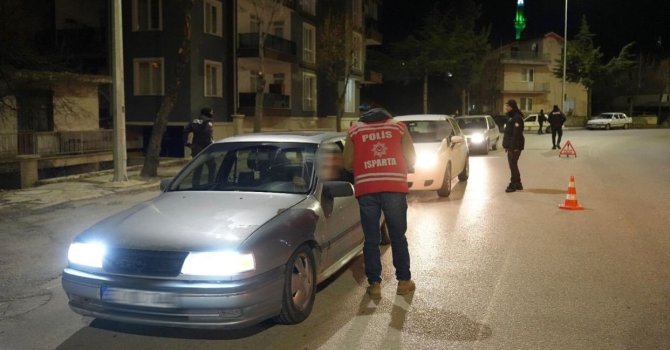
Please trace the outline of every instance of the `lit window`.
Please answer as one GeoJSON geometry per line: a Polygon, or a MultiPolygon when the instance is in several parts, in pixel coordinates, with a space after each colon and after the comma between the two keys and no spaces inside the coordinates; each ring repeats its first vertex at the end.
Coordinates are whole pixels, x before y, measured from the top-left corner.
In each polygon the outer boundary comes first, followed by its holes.
{"type": "Polygon", "coordinates": [[[223,36],[222,29],[222,6],[221,2],[216,1],[212,0],[205,0],[204,5],[204,32],[208,34],[219,36],[223,36]]]}
{"type": "Polygon", "coordinates": [[[162,0],[133,0],[132,7],[132,19],[133,31],[141,31],[162,30],[162,0]]]}
{"type": "Polygon", "coordinates": [[[303,62],[314,63],[315,61],[315,27],[311,25],[307,24],[303,24],[303,62]]]}
{"type": "Polygon", "coordinates": [[[222,90],[222,63],[220,62],[205,60],[204,67],[205,65],[204,80],[204,95],[207,97],[223,97],[222,90]]]}
{"type": "Polygon", "coordinates": [[[139,96],[144,95],[164,95],[164,65],[163,58],[139,58],[133,60],[134,66],[134,94],[139,96]]]}
{"type": "Polygon", "coordinates": [[[316,75],[309,73],[303,73],[303,110],[308,111],[316,111],[316,75]]]}
{"type": "Polygon", "coordinates": [[[354,113],[356,110],[356,80],[350,78],[346,86],[345,103],[345,113],[354,113]]]}

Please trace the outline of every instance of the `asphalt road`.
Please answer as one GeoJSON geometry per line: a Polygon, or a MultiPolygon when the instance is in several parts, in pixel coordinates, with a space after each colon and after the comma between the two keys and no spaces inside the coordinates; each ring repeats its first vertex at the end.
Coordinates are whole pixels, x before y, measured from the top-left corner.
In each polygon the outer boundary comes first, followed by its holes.
{"type": "Polygon", "coordinates": [[[313,313],[304,323],[288,327],[265,323],[242,331],[206,331],[125,325],[79,317],[68,309],[59,278],[69,240],[79,231],[103,217],[158,194],[154,191],[118,194],[35,211],[0,210],[0,349],[394,349],[661,349],[670,347],[670,246],[668,206],[670,195],[670,129],[600,131],[568,130],[563,137],[574,144],[578,156],[566,158],[551,150],[550,136],[526,133],[526,148],[520,160],[524,191],[504,193],[509,177],[505,153],[501,149],[486,156],[471,156],[471,176],[467,183],[455,183],[451,196],[446,200],[429,191],[409,195],[409,237],[413,276],[418,289],[411,297],[396,296],[389,248],[383,248],[384,268],[383,299],[376,304],[365,297],[365,281],[361,256],[319,288],[313,313]],[[557,208],[566,200],[569,176],[574,176],[578,202],[584,207],[584,211],[568,211],[557,208]]]}

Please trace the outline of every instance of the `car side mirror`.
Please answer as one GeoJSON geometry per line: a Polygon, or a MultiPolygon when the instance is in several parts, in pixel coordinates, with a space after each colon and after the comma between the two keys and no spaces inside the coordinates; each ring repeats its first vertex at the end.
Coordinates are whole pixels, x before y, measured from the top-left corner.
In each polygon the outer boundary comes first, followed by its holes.
{"type": "Polygon", "coordinates": [[[166,192],[169,187],[170,183],[172,182],[173,178],[165,178],[160,181],[160,183],[159,187],[161,192],[166,192]]]}
{"type": "Polygon", "coordinates": [[[323,194],[331,198],[352,196],[354,193],[353,188],[350,182],[344,181],[326,181],[323,185],[323,194]]]}
{"type": "Polygon", "coordinates": [[[453,144],[457,144],[465,142],[465,140],[463,136],[456,135],[451,137],[451,141],[453,144]]]}

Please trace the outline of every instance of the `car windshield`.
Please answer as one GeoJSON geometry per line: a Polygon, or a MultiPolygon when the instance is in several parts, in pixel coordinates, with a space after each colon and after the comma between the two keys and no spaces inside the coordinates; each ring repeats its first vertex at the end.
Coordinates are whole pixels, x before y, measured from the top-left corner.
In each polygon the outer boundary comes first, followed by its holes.
{"type": "Polygon", "coordinates": [[[602,114],[597,118],[602,119],[612,119],[612,115],[610,114],[602,114]]]}
{"type": "Polygon", "coordinates": [[[259,192],[294,193],[304,194],[309,192],[314,182],[314,162],[317,145],[308,143],[256,142],[240,142],[238,143],[220,143],[212,145],[194,159],[175,179],[171,184],[167,191],[236,191],[259,192]]]}
{"type": "Polygon", "coordinates": [[[428,121],[404,121],[408,129],[413,140],[413,142],[418,143],[440,142],[445,138],[449,136],[452,132],[450,124],[444,120],[432,120],[428,121]]]}
{"type": "Polygon", "coordinates": [[[460,128],[465,129],[487,129],[487,124],[485,119],[483,118],[456,118],[457,121],[460,128]]]}

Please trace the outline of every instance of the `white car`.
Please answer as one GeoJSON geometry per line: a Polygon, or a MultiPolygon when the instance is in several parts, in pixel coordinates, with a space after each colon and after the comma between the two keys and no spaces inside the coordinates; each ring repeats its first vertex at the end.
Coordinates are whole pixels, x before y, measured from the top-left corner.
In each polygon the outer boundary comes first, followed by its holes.
{"type": "Polygon", "coordinates": [[[488,154],[489,150],[497,150],[497,145],[500,138],[500,132],[493,118],[489,115],[472,115],[468,116],[460,116],[455,119],[466,138],[468,145],[469,151],[479,150],[484,154],[488,154]]]}
{"type": "Polygon", "coordinates": [[[439,196],[448,197],[451,191],[452,179],[458,176],[459,181],[466,181],[469,176],[469,149],[464,135],[453,117],[445,115],[433,115],[424,114],[420,115],[412,115],[396,116],[395,119],[405,123],[412,137],[417,156],[414,171],[407,176],[411,191],[426,190],[436,190],[439,196]]]}
{"type": "Polygon", "coordinates": [[[619,128],[628,129],[632,124],[632,118],[627,116],[625,113],[615,112],[609,112],[605,113],[602,113],[598,116],[589,120],[586,126],[589,129],[602,129],[609,130],[612,128],[619,128]]]}
{"type": "MultiPolygon", "coordinates": [[[[530,114],[524,118],[524,130],[529,131],[536,131],[539,129],[538,114],[530,114]]],[[[547,119],[543,122],[543,126],[545,129],[546,134],[551,132],[551,128],[548,119],[547,119]]],[[[549,117],[545,114],[546,118],[547,118],[549,117]]]]}

